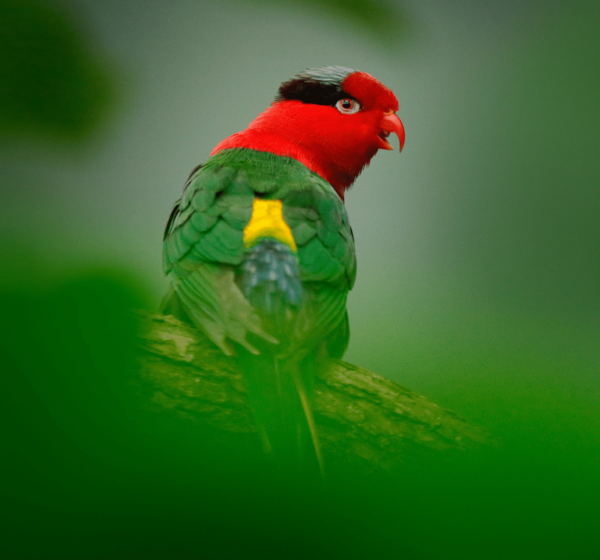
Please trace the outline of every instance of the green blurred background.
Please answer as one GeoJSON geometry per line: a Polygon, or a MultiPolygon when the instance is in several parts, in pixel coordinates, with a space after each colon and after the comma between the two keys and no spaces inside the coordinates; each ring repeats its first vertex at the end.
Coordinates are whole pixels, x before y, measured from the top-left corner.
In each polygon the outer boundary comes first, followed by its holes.
{"type": "MultiPolygon", "coordinates": [[[[226,535],[231,523],[242,544],[231,557],[277,557],[291,557],[290,543],[305,542],[301,556],[435,558],[600,558],[598,501],[600,481],[600,139],[600,5],[596,2],[537,1],[247,0],[231,1],[85,0],[0,0],[0,217],[6,386],[4,411],[10,475],[3,478],[17,540],[12,557],[28,557],[32,516],[63,557],[93,557],[89,543],[131,541],[122,558],[150,557],[138,547],[160,528],[177,532],[159,558],[197,557],[170,548],[214,521],[226,535]],[[298,506],[288,525],[275,513],[292,506],[250,495],[251,475],[232,490],[224,476],[209,493],[198,475],[185,501],[186,489],[168,490],[178,462],[161,465],[156,448],[181,459],[185,443],[140,443],[132,453],[125,406],[119,414],[108,405],[122,392],[115,373],[125,368],[123,343],[135,330],[126,318],[129,306],[156,307],[165,288],[161,270],[161,238],[164,224],[190,170],[206,158],[215,143],[243,128],[272,101],[279,84],[305,68],[337,64],[367,71],[396,91],[407,136],[405,151],[379,153],[346,198],[357,243],[359,278],[349,300],[352,336],[346,359],[418,391],[487,430],[498,446],[468,457],[425,464],[389,476],[340,484],[333,503],[298,506]],[[93,381],[72,382],[92,359],[95,374],[112,379],[92,406],[87,399],[93,381]],[[120,519],[125,503],[146,503],[149,485],[154,499],[120,519]],[[69,381],[50,390],[47,378],[59,372],[69,381]],[[167,524],[176,509],[192,525],[167,524]],[[271,548],[261,550],[261,529],[271,548]],[[76,436],[81,423],[89,428],[86,436],[76,436]],[[141,464],[149,473],[138,480],[141,464]]],[[[199,538],[198,553],[209,547],[199,538]]]]}

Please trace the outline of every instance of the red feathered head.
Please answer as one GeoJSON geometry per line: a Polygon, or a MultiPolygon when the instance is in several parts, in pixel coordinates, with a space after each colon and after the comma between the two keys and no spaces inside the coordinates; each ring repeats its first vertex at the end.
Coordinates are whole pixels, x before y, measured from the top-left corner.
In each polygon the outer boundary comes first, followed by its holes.
{"type": "Polygon", "coordinates": [[[379,149],[392,150],[387,138],[391,132],[397,133],[402,151],[405,137],[404,128],[398,116],[398,100],[392,91],[367,73],[338,66],[330,66],[317,69],[307,70],[281,85],[277,96],[271,107],[257,117],[245,131],[235,134],[219,144],[212,153],[231,148],[246,148],[269,152],[297,159],[329,182],[343,199],[345,190],[349,187],[379,149]]]}

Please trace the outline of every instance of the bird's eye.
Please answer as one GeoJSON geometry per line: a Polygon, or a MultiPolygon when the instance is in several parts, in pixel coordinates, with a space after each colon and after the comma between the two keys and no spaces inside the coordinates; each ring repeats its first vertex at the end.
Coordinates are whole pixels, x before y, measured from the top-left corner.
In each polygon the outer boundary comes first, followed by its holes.
{"type": "Polygon", "coordinates": [[[335,106],[341,113],[346,114],[352,114],[358,112],[361,108],[359,102],[353,99],[346,98],[338,101],[335,106]]]}

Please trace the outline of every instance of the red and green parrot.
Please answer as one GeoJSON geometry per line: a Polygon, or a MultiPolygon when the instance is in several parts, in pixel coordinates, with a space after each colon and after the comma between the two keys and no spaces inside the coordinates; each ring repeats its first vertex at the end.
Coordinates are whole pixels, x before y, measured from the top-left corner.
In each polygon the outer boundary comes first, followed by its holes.
{"type": "Polygon", "coordinates": [[[405,137],[395,94],[369,74],[337,65],[307,70],[281,85],[273,103],[243,130],[225,139],[214,148],[206,162],[193,171],[168,220],[164,236],[164,270],[171,284],[161,310],[191,323],[206,334],[225,354],[236,356],[244,374],[251,410],[265,450],[280,468],[301,471],[315,465],[322,469],[322,461],[311,409],[312,389],[316,370],[324,357],[341,358],[348,344],[349,330],[346,300],[355,280],[356,264],[354,240],[344,205],[345,192],[379,149],[392,150],[386,137],[396,132],[402,149],[405,137]]]}

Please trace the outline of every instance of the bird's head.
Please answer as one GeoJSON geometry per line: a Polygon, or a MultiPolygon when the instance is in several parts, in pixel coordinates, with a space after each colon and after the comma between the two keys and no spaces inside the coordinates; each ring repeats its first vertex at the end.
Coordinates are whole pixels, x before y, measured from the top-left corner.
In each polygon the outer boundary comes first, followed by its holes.
{"type": "Polygon", "coordinates": [[[212,153],[231,148],[249,148],[295,158],[328,181],[343,200],[345,190],[349,187],[379,149],[393,150],[387,139],[390,133],[397,133],[402,151],[405,138],[404,128],[398,116],[398,100],[392,91],[367,73],[338,66],[330,66],[317,69],[306,70],[280,86],[278,94],[270,107],[251,122],[247,129],[228,138],[219,144],[212,153]]]}

